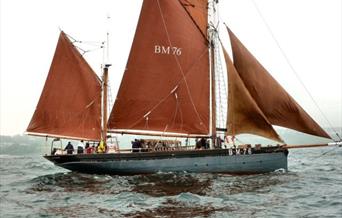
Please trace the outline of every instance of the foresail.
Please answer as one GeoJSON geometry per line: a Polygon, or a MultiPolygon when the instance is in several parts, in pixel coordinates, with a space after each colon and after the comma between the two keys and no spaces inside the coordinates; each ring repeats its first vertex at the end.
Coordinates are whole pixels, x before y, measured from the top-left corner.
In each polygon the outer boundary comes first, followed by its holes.
{"type": "Polygon", "coordinates": [[[233,54],[234,65],[245,86],[259,107],[271,124],[290,128],[308,134],[329,138],[331,138],[302,108],[281,86],[267,71],[245,47],[233,33],[229,28],[227,28],[231,42],[233,54]]]}
{"type": "Polygon", "coordinates": [[[94,140],[100,140],[101,136],[101,82],[94,72],[70,41],[63,31],[61,32],[51,66],[41,95],[37,106],[27,130],[29,134],[61,137],[68,138],[76,138],[94,140]]]}
{"type": "Polygon", "coordinates": [[[244,133],[248,133],[257,135],[265,137],[276,141],[283,142],[273,128],[263,113],[255,102],[247,89],[244,84],[236,70],[227,52],[222,45],[225,60],[227,65],[228,81],[228,104],[227,129],[227,135],[235,135],[244,133]]]}
{"type": "Polygon", "coordinates": [[[115,131],[116,129],[170,132],[185,134],[192,134],[207,135],[209,131],[209,71],[208,48],[207,40],[196,25],[193,20],[180,1],[160,0],[144,0],[135,36],[126,68],[108,124],[110,131],[115,131]]]}

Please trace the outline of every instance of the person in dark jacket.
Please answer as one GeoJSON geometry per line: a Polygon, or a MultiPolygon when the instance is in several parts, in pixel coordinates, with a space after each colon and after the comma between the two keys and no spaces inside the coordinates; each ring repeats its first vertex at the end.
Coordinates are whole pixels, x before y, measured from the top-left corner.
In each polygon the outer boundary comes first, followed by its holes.
{"type": "Polygon", "coordinates": [[[201,138],[200,141],[201,149],[208,149],[209,147],[209,145],[206,139],[205,138],[201,138]]]}
{"type": "Polygon", "coordinates": [[[132,140],[132,152],[139,152],[140,144],[138,140],[136,138],[133,142],[132,140]]]}
{"type": "Polygon", "coordinates": [[[142,145],[144,141],[145,140],[141,140],[135,139],[136,140],[132,141],[132,152],[141,152],[143,147],[142,145]]]}
{"type": "Polygon", "coordinates": [[[68,142],[68,143],[64,150],[67,151],[67,154],[72,154],[74,150],[74,148],[72,144],[70,143],[72,142],[68,142]]]}

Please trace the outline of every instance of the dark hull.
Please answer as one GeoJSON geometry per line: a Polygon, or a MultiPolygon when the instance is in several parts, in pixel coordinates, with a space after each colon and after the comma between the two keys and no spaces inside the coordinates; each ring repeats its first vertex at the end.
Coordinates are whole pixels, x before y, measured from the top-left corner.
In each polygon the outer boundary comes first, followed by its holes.
{"type": "Polygon", "coordinates": [[[216,150],[197,150],[185,151],[151,152],[122,153],[108,154],[92,154],[58,155],[49,155],[43,156],[47,159],[59,166],[70,170],[85,173],[108,174],[126,175],[133,174],[147,174],[159,172],[181,172],[204,173],[250,174],[263,173],[274,171],[278,169],[283,169],[287,170],[287,157],[288,151],[285,149],[278,149],[269,151],[265,151],[251,154],[239,154],[229,155],[229,149],[218,149],[216,150]]]}

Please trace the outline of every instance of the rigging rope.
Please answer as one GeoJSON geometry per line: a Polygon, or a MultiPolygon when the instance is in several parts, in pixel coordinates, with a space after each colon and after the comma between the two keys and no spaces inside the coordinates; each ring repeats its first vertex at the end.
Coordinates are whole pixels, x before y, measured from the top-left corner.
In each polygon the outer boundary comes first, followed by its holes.
{"type": "Polygon", "coordinates": [[[312,95],[301,79],[299,75],[295,69],[294,68],[286,54],[280,45],[274,34],[263,15],[262,15],[261,11],[255,1],[256,0],[251,0],[258,13],[265,25],[276,44],[281,53],[285,59],[288,65],[299,81],[311,99],[323,117],[327,122],[330,127],[334,132],[339,139],[340,140],[342,141],[342,139],[339,135],[337,131],[334,129],[332,125],[323,112],[316,101],[314,99],[312,95]]]}
{"type": "Polygon", "coordinates": [[[183,121],[182,112],[180,106],[180,104],[178,98],[177,92],[174,92],[175,97],[176,101],[176,105],[175,112],[173,118],[173,122],[172,120],[171,127],[173,127],[175,125],[178,112],[179,110],[181,122],[180,121],[180,125],[181,129],[180,127],[181,131],[183,126],[183,121]]]}
{"type": "Polygon", "coordinates": [[[84,50],[77,46],[74,46],[77,48],[81,50],[82,52],[83,50],[82,56],[87,53],[102,49],[104,48],[102,46],[97,48],[88,50],[84,50]]]}
{"type": "Polygon", "coordinates": [[[89,41],[82,41],[78,40],[70,35],[65,33],[65,34],[70,40],[76,49],[77,48],[82,54],[80,55],[84,56],[83,55],[89,52],[92,52],[97,50],[105,48],[103,46],[103,42],[89,41]],[[77,44],[77,43],[81,44],[85,44],[90,45],[94,47],[96,48],[86,50],[82,48],[75,44],[77,44]]]}
{"type": "Polygon", "coordinates": [[[227,100],[228,98],[227,93],[227,89],[226,80],[222,66],[221,59],[220,50],[220,46],[218,42],[219,41],[217,33],[216,35],[215,33],[214,40],[215,66],[215,78],[217,85],[217,87],[215,84],[216,92],[216,101],[218,105],[218,107],[216,107],[216,114],[217,127],[222,128],[226,128],[227,110],[227,100]]]}
{"type": "MultiPolygon", "coordinates": [[[[322,157],[326,155],[327,154],[331,153],[332,151],[336,151],[337,149],[337,147],[333,147],[328,150],[324,152],[323,153],[316,156],[312,156],[312,157],[308,159],[308,161],[317,160],[317,159],[322,157]]],[[[305,162],[302,160],[299,161],[303,164],[305,162]]]]}
{"type": "Polygon", "coordinates": [[[111,110],[113,107],[114,103],[112,93],[110,82],[110,81],[109,79],[107,83],[108,91],[107,89],[108,93],[108,100],[107,98],[108,102],[108,106],[107,111],[108,109],[108,114],[110,114],[111,110]]]}
{"type": "Polygon", "coordinates": [[[313,158],[315,159],[319,158],[327,154],[336,149],[336,147],[334,147],[328,150],[329,151],[324,152],[321,154],[313,158]]]}

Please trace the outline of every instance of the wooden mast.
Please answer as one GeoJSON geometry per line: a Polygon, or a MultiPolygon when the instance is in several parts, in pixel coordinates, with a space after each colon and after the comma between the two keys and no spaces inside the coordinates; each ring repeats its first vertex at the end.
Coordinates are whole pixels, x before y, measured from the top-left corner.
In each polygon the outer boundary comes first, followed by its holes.
{"type": "Polygon", "coordinates": [[[104,145],[106,145],[107,133],[107,123],[108,117],[107,108],[108,88],[108,68],[112,65],[108,64],[105,64],[103,72],[103,104],[102,121],[103,125],[102,130],[102,139],[104,143],[104,145]]]}
{"type": "MultiPolygon", "coordinates": [[[[107,37],[106,44],[107,42],[106,49],[106,62],[104,62],[103,77],[103,82],[102,86],[103,90],[103,106],[102,111],[103,109],[102,116],[102,125],[103,123],[102,132],[102,140],[105,147],[107,144],[107,135],[108,127],[107,129],[108,123],[108,109],[107,111],[108,105],[108,70],[111,65],[110,63],[109,65],[109,32],[108,30],[106,35],[107,37]]],[[[109,25],[109,22],[110,16],[107,15],[107,21],[109,25]]]]}
{"type": "Polygon", "coordinates": [[[213,0],[207,4],[209,4],[208,10],[208,19],[209,25],[208,29],[209,53],[209,59],[210,81],[210,125],[210,132],[211,144],[211,148],[215,148],[216,136],[216,103],[215,88],[216,90],[215,83],[215,45],[215,38],[217,33],[214,25],[217,23],[216,6],[217,2],[216,0],[213,0]]]}
{"type": "Polygon", "coordinates": [[[212,146],[215,147],[216,137],[216,101],[215,88],[216,90],[215,83],[215,64],[214,47],[215,45],[213,40],[211,40],[210,43],[210,49],[211,65],[211,91],[210,89],[211,93],[211,124],[212,130],[211,132],[212,146]]]}

